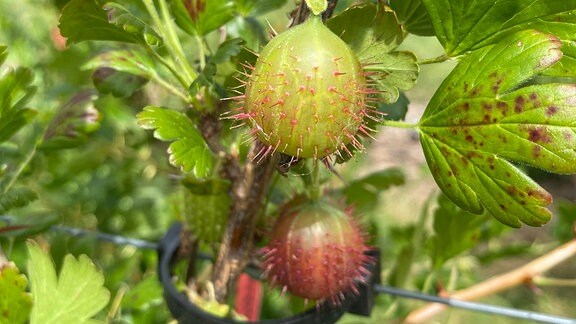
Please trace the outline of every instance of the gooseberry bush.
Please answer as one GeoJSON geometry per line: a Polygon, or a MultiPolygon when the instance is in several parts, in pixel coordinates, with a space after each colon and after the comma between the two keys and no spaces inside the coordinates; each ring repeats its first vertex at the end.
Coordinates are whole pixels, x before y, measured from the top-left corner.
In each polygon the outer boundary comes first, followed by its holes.
{"type": "MultiPolygon", "coordinates": [[[[576,254],[573,232],[575,204],[567,200],[552,208],[552,194],[532,178],[552,179],[539,170],[565,175],[576,174],[576,0],[484,0],[472,2],[457,0],[326,1],[256,0],[75,0],[46,2],[38,15],[55,17],[45,32],[33,33],[33,28],[2,34],[0,93],[0,222],[0,237],[5,253],[0,253],[0,322],[159,322],[170,320],[155,273],[155,254],[53,233],[67,225],[157,241],[172,222],[183,221],[185,230],[174,268],[177,286],[206,313],[239,321],[286,317],[310,308],[343,307],[376,277],[386,285],[473,300],[525,283],[546,284],[542,273],[576,254]],[[402,128],[409,134],[417,134],[429,174],[438,186],[418,216],[379,213],[382,192],[405,183],[402,159],[395,167],[363,172],[377,148],[391,128],[402,128]],[[511,272],[505,279],[492,278],[489,288],[461,290],[479,280],[474,271],[480,264],[534,254],[545,254],[527,265],[532,271],[511,272]],[[429,65],[446,66],[447,75],[434,89],[416,123],[406,122],[411,90],[429,65]],[[549,244],[504,244],[523,224],[537,228],[551,222],[553,231],[540,230],[537,235],[553,234],[556,251],[549,244]],[[410,50],[414,40],[440,43],[441,55],[419,57],[410,50]],[[245,273],[247,269],[259,269],[256,280],[245,273]],[[49,55],[40,50],[47,41],[53,49],[49,55]]],[[[417,323],[429,320],[435,311],[386,296],[378,296],[370,321],[401,320],[417,323]]],[[[354,321],[354,315],[345,315],[342,321],[354,321]]],[[[5,23],[15,29],[20,22],[5,23]]]]}

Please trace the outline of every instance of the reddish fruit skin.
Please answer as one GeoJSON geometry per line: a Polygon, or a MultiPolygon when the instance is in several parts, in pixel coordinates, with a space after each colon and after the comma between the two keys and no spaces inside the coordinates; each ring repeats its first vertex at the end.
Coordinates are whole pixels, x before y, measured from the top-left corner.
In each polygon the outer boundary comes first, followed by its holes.
{"type": "Polygon", "coordinates": [[[294,27],[275,37],[262,51],[247,83],[244,101],[244,116],[248,119],[256,134],[272,151],[277,151],[300,158],[321,158],[342,149],[349,143],[361,145],[355,137],[365,117],[366,82],[363,70],[352,50],[325,26],[319,17],[313,17],[301,25],[294,27]]]}
{"type": "Polygon", "coordinates": [[[265,250],[264,266],[266,274],[273,284],[285,287],[291,294],[308,299],[323,301],[328,300],[334,303],[339,303],[347,292],[356,292],[356,280],[362,280],[366,272],[364,266],[369,260],[363,253],[367,250],[362,233],[350,217],[343,211],[324,202],[309,202],[301,201],[294,201],[283,207],[280,215],[273,229],[271,240],[269,245],[265,250]]]}

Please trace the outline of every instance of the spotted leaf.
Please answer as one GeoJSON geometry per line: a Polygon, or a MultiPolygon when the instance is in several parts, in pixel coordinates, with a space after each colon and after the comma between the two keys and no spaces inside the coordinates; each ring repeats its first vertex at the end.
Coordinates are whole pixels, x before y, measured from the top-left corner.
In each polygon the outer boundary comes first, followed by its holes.
{"type": "Polygon", "coordinates": [[[555,83],[538,84],[531,81],[537,75],[547,70],[562,58],[561,43],[555,36],[532,30],[527,30],[510,35],[498,43],[474,52],[463,59],[441,85],[429,103],[419,125],[421,140],[427,161],[439,186],[460,207],[471,212],[480,213],[486,208],[492,215],[505,224],[518,227],[523,223],[534,226],[539,226],[547,222],[551,215],[546,206],[552,202],[552,196],[518,169],[514,163],[523,163],[552,172],[564,174],[576,173],[576,85],[555,83]]]}

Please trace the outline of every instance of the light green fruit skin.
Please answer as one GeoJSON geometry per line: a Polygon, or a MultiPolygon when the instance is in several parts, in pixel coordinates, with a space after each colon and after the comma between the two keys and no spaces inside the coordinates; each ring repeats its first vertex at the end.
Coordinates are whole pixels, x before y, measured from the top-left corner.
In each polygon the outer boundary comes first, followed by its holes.
{"type": "Polygon", "coordinates": [[[352,50],[323,24],[319,17],[313,17],[304,23],[288,30],[274,38],[262,51],[247,85],[244,110],[250,117],[250,125],[257,130],[257,134],[260,139],[276,151],[302,158],[322,158],[338,150],[352,141],[362,123],[365,112],[365,94],[366,82],[362,68],[352,50]]]}

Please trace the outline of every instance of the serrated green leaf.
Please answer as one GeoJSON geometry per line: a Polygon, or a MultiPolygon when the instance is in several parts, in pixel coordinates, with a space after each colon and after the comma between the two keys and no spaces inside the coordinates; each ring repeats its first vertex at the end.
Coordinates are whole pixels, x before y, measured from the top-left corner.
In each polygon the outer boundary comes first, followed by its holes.
{"type": "Polygon", "coordinates": [[[508,161],[525,163],[551,172],[562,173],[576,173],[576,167],[576,85],[554,84],[526,85],[527,81],[561,59],[560,42],[555,36],[530,30],[510,35],[497,44],[478,50],[463,59],[441,85],[429,103],[420,122],[421,141],[427,161],[436,181],[446,195],[462,208],[474,213],[481,213],[484,207],[496,218],[507,225],[518,227],[523,223],[537,227],[548,221],[551,215],[545,207],[552,202],[552,196],[508,161]]]}
{"type": "Polygon", "coordinates": [[[212,153],[198,130],[188,117],[176,111],[160,107],[148,106],[137,116],[139,125],[143,128],[148,129],[154,129],[154,136],[158,139],[165,141],[174,141],[170,145],[168,151],[170,155],[170,163],[179,168],[184,172],[191,172],[196,177],[203,178],[211,174],[214,164],[212,153]]]}
{"type": "Polygon", "coordinates": [[[380,61],[376,55],[379,53],[388,53],[395,49],[403,40],[403,32],[395,14],[390,8],[383,6],[379,6],[368,4],[366,5],[350,7],[340,14],[328,20],[326,24],[329,28],[352,48],[361,61],[374,62],[380,61]]]}
{"type": "Polygon", "coordinates": [[[340,36],[356,53],[360,61],[366,63],[364,68],[368,73],[369,82],[379,91],[379,100],[385,103],[394,103],[398,98],[400,90],[408,90],[414,85],[419,73],[419,68],[416,57],[412,53],[406,52],[393,52],[404,39],[404,34],[395,14],[391,9],[385,6],[369,4],[351,7],[340,14],[327,21],[327,25],[335,34],[340,36]]]}
{"type": "Polygon", "coordinates": [[[170,0],[171,9],[176,21],[177,25],[190,35],[196,35],[203,36],[223,26],[228,22],[233,19],[236,5],[234,1],[228,0],[199,0],[195,1],[175,0],[170,0]]]}
{"type": "Polygon", "coordinates": [[[49,255],[44,252],[35,242],[28,242],[27,246],[29,255],[28,268],[33,304],[30,324],[69,323],[99,323],[99,321],[90,319],[108,304],[110,293],[104,286],[104,277],[87,256],[82,254],[78,259],[69,254],[65,257],[60,275],[56,275],[54,265],[49,255]]]}
{"type": "Polygon", "coordinates": [[[63,8],[60,20],[60,31],[61,35],[67,38],[67,45],[89,40],[104,41],[115,41],[131,43],[138,43],[139,40],[137,36],[128,32],[119,26],[109,22],[108,17],[108,13],[93,0],[72,0],[63,8]]]}
{"type": "Polygon", "coordinates": [[[421,0],[390,0],[390,6],[396,13],[401,23],[408,32],[416,35],[425,36],[434,36],[434,28],[431,20],[421,0]]]}
{"type": "Polygon", "coordinates": [[[12,188],[7,192],[1,195],[0,196],[0,214],[4,214],[10,210],[14,208],[18,208],[23,207],[27,205],[31,202],[37,199],[37,194],[29,188],[23,187],[18,187],[16,188],[12,188]]]}
{"type": "Polygon", "coordinates": [[[27,279],[14,265],[10,263],[6,265],[0,265],[0,293],[0,323],[13,324],[27,323],[30,317],[30,312],[32,305],[32,297],[26,292],[27,284],[27,279]]]}
{"type": "Polygon", "coordinates": [[[433,268],[439,269],[446,261],[474,247],[478,242],[481,236],[481,230],[483,225],[489,219],[489,215],[476,215],[461,209],[444,195],[438,196],[438,206],[435,211],[433,225],[434,235],[428,241],[433,268]]]}
{"type": "Polygon", "coordinates": [[[378,201],[379,194],[390,187],[404,184],[405,178],[403,171],[398,168],[391,168],[373,173],[349,183],[342,191],[347,199],[347,203],[363,210],[368,210],[373,207],[378,201]]]}
{"type": "Polygon", "coordinates": [[[9,69],[0,76],[0,143],[9,139],[24,126],[29,123],[33,119],[37,112],[32,109],[24,107],[36,92],[36,87],[32,86],[33,76],[32,72],[28,69],[24,68],[18,68],[14,69],[9,69]]]}
{"type": "Polygon", "coordinates": [[[430,15],[438,38],[446,50],[447,55],[454,56],[492,44],[496,43],[508,35],[524,29],[534,29],[553,34],[562,40],[571,41],[576,33],[576,2],[563,0],[497,0],[468,2],[459,0],[422,0],[430,15]]]}
{"type": "Polygon", "coordinates": [[[412,88],[415,84],[419,74],[419,66],[417,63],[417,59],[413,53],[407,52],[392,52],[390,53],[379,54],[376,63],[370,64],[364,67],[364,70],[369,73],[369,80],[379,92],[378,94],[379,102],[388,103],[393,103],[397,101],[399,97],[400,90],[406,91],[412,88]]]}

